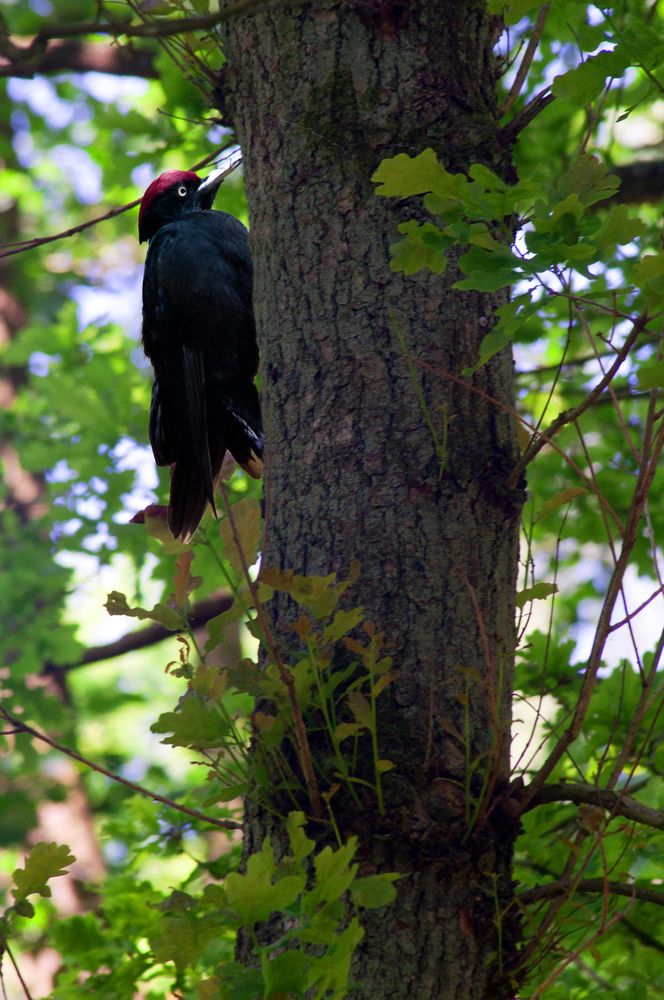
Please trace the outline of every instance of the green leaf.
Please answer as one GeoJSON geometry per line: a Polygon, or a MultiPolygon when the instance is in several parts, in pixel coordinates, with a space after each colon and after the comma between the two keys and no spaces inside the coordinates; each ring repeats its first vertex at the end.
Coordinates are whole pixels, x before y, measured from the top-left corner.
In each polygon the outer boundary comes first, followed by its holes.
{"type": "Polygon", "coordinates": [[[249,786],[245,782],[227,786],[223,788],[214,795],[214,802],[224,803],[231,802],[242,797],[247,794],[249,786]]]}
{"type": "Polygon", "coordinates": [[[346,610],[340,610],[336,612],[331,622],[327,625],[323,631],[324,638],[334,642],[336,642],[355,628],[362,620],[364,616],[364,610],[361,606],[346,610]]]}
{"type": "Polygon", "coordinates": [[[620,40],[623,46],[628,53],[632,62],[652,70],[657,68],[664,60],[664,45],[661,33],[649,25],[642,17],[634,16],[624,26],[620,33],[620,40]]]}
{"type": "Polygon", "coordinates": [[[358,579],[360,566],[358,561],[354,560],[351,565],[347,579],[338,581],[336,573],[332,573],[324,577],[313,575],[305,576],[296,574],[290,569],[282,570],[274,568],[261,569],[259,585],[266,585],[276,590],[289,593],[296,602],[306,607],[319,619],[327,618],[334,610],[340,598],[347,588],[358,579]]]}
{"type": "Polygon", "coordinates": [[[557,584],[542,582],[536,584],[517,593],[516,598],[516,604],[517,608],[521,608],[531,601],[536,600],[545,599],[558,592],[557,584]]]}
{"type": "Polygon", "coordinates": [[[489,13],[501,15],[506,24],[513,25],[519,22],[523,17],[540,8],[544,5],[545,0],[488,0],[488,8],[489,13]]]}
{"type": "Polygon", "coordinates": [[[357,849],[357,838],[353,836],[346,843],[336,850],[326,847],[314,857],[314,865],[316,876],[313,897],[316,902],[330,902],[339,899],[350,886],[354,880],[357,869],[357,864],[351,864],[357,849]]]}
{"type": "Polygon", "coordinates": [[[639,366],[637,370],[638,383],[641,389],[648,390],[664,387],[664,361],[657,361],[655,362],[647,362],[639,366]]]}
{"type": "Polygon", "coordinates": [[[242,619],[245,613],[244,608],[247,605],[240,599],[234,601],[230,608],[211,619],[207,624],[208,638],[205,645],[206,652],[210,652],[224,642],[226,629],[232,624],[242,619]]]}
{"type": "Polygon", "coordinates": [[[103,949],[107,939],[100,922],[99,917],[95,914],[90,913],[82,915],[78,914],[67,919],[58,921],[53,928],[54,933],[51,944],[62,952],[82,957],[87,954],[92,954],[103,949]]]}
{"type": "Polygon", "coordinates": [[[384,873],[381,874],[358,878],[351,887],[351,897],[355,905],[368,909],[383,907],[392,903],[396,897],[396,890],[392,883],[402,877],[397,873],[384,873]]]}
{"type": "Polygon", "coordinates": [[[311,961],[304,952],[292,950],[285,951],[275,955],[273,948],[268,948],[263,951],[266,958],[262,966],[267,997],[280,997],[303,996],[307,983],[307,971],[311,961]]]}
{"type": "Polygon", "coordinates": [[[332,573],[325,577],[313,575],[305,576],[294,574],[292,580],[291,595],[296,602],[306,607],[318,618],[325,618],[333,611],[337,604],[340,596],[340,592],[336,583],[336,574],[332,573]]]}
{"type": "Polygon", "coordinates": [[[568,171],[563,172],[556,182],[556,189],[559,194],[563,198],[571,192],[576,193],[582,205],[588,207],[615,194],[620,184],[618,177],[609,173],[605,164],[597,157],[590,154],[583,154],[576,158],[568,171]]]}
{"type": "Polygon", "coordinates": [[[655,255],[651,254],[644,255],[635,267],[635,273],[642,286],[644,297],[651,308],[661,308],[664,304],[664,253],[655,255]]]}
{"type": "Polygon", "coordinates": [[[47,898],[51,895],[51,891],[47,883],[51,878],[67,874],[67,867],[75,861],[68,846],[55,843],[39,842],[30,852],[25,860],[24,867],[16,869],[13,873],[13,885],[12,892],[17,902],[25,899],[29,894],[36,893],[47,898]]]}
{"type": "Polygon", "coordinates": [[[391,260],[390,269],[395,272],[402,272],[409,276],[424,269],[438,275],[442,274],[447,266],[444,252],[452,243],[437,226],[430,222],[420,223],[409,221],[399,225],[397,229],[407,237],[403,240],[390,245],[391,260]]]}
{"type": "Polygon", "coordinates": [[[188,966],[194,966],[208,943],[218,933],[213,926],[206,926],[192,916],[187,915],[169,916],[164,917],[160,923],[158,932],[150,937],[150,942],[155,958],[159,962],[173,962],[179,972],[183,972],[188,966]]]}
{"type": "Polygon", "coordinates": [[[178,631],[183,629],[182,613],[162,603],[158,603],[149,611],[139,607],[133,608],[129,606],[125,595],[114,590],[107,597],[105,605],[110,616],[124,616],[133,617],[143,620],[149,619],[161,624],[170,631],[178,631]]]}
{"type": "Polygon", "coordinates": [[[161,714],[158,720],[150,728],[153,733],[172,733],[163,743],[181,747],[207,748],[223,746],[228,733],[228,723],[213,704],[204,702],[194,695],[190,694],[183,698],[179,707],[176,711],[161,714]]]}
{"type": "Polygon", "coordinates": [[[497,311],[498,321],[496,325],[481,341],[478,361],[472,366],[462,370],[462,375],[469,378],[484,364],[513,340],[516,333],[526,325],[531,317],[537,313],[539,306],[537,302],[532,301],[529,293],[517,297],[499,307],[497,311]]]}
{"type": "Polygon", "coordinates": [[[588,57],[582,64],[575,68],[555,77],[552,86],[552,92],[558,97],[583,105],[591,102],[601,93],[609,76],[616,77],[621,76],[630,61],[623,51],[616,50],[612,51],[603,51],[593,56],[588,57]]]}
{"type": "Polygon", "coordinates": [[[380,185],[376,190],[376,194],[385,197],[398,197],[403,198],[438,191],[445,188],[445,170],[438,162],[436,155],[432,149],[428,148],[413,158],[404,153],[382,161],[372,177],[373,182],[380,185]]]}
{"type": "Polygon", "coordinates": [[[637,237],[643,234],[646,228],[644,223],[639,219],[629,214],[629,208],[625,205],[614,205],[610,209],[606,218],[599,232],[594,238],[597,245],[600,249],[611,248],[615,245],[624,245],[630,243],[637,237]]]}
{"type": "Polygon", "coordinates": [[[498,326],[483,338],[480,345],[480,355],[478,360],[475,365],[462,370],[462,376],[469,378],[483,365],[511,342],[512,338],[511,334],[502,326],[498,326]]]}
{"type": "Polygon", "coordinates": [[[273,882],[276,869],[270,841],[266,840],[261,851],[250,856],[247,863],[246,875],[232,872],[226,877],[224,885],[229,906],[235,910],[245,924],[250,925],[262,920],[266,920],[272,913],[285,910],[294,903],[304,890],[306,885],[306,875],[287,875],[273,882]]]}
{"type": "Polygon", "coordinates": [[[303,812],[293,811],[288,814],[286,822],[286,829],[289,839],[291,851],[297,864],[300,865],[303,860],[311,854],[315,847],[315,842],[307,837],[304,832],[305,816],[303,812]]]}
{"type": "Polygon", "coordinates": [[[455,282],[454,288],[464,290],[495,291],[513,284],[521,278],[523,274],[521,264],[512,254],[508,248],[499,244],[499,249],[490,251],[477,247],[472,247],[460,258],[459,264],[460,269],[468,278],[455,282]]]}
{"type": "Polygon", "coordinates": [[[315,1000],[328,996],[328,991],[332,991],[332,995],[337,1000],[341,1000],[347,993],[351,962],[356,948],[364,936],[364,932],[358,921],[357,917],[353,917],[348,926],[337,936],[333,947],[329,948],[327,953],[317,959],[310,969],[307,985],[311,987],[316,986],[315,1000]]]}

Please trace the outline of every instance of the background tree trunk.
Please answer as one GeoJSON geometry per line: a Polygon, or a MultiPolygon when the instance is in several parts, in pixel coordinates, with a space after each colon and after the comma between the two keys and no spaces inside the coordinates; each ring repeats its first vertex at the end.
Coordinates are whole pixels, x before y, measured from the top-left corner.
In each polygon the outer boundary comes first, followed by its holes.
{"type": "MultiPolygon", "coordinates": [[[[418,369],[409,372],[398,338],[415,358],[455,374],[478,358],[478,344],[491,326],[498,296],[453,291],[454,268],[440,278],[424,272],[408,279],[389,270],[389,244],[398,240],[397,223],[413,216],[413,206],[377,197],[370,178],[383,158],[403,152],[414,155],[431,146],[450,169],[462,170],[478,159],[505,173],[509,154],[499,145],[493,49],[496,26],[481,0],[420,0],[406,4],[379,0],[371,3],[331,3],[238,18],[224,26],[227,62],[220,85],[220,103],[232,120],[246,160],[267,447],[265,564],[308,574],[345,573],[355,557],[361,564],[360,580],[349,594],[392,644],[399,680],[381,699],[380,752],[397,763],[386,782],[388,815],[341,816],[344,831],[359,833],[367,870],[403,871],[395,906],[364,915],[366,934],[355,969],[356,998],[512,998],[508,972],[515,927],[499,916],[511,897],[510,864],[514,830],[500,822],[496,803],[507,778],[520,494],[506,488],[517,450],[514,423],[506,411],[445,377],[418,369]],[[421,385],[429,418],[446,447],[438,454],[415,385],[421,385]]],[[[512,403],[512,358],[506,351],[480,370],[472,384],[508,406],[512,403]]],[[[287,602],[275,606],[277,640],[286,642],[287,602]]],[[[266,818],[252,811],[248,837],[260,841],[266,818]]]]}

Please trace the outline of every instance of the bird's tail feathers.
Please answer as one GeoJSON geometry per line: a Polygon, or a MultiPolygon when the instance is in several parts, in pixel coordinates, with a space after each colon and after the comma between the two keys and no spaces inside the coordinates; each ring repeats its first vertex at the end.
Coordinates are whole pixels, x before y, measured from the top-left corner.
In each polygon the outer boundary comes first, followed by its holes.
{"type": "Polygon", "coordinates": [[[252,478],[257,480],[262,478],[264,469],[264,462],[262,456],[258,456],[251,450],[249,460],[245,462],[239,463],[241,468],[252,478]]]}
{"type": "Polygon", "coordinates": [[[221,416],[225,431],[227,447],[237,462],[252,478],[259,479],[263,473],[264,438],[258,394],[255,386],[251,383],[237,384],[225,387],[222,395],[224,411],[221,416]]]}
{"type": "Polygon", "coordinates": [[[181,455],[177,462],[171,466],[171,478],[170,501],[168,512],[168,522],[171,533],[185,543],[191,540],[204,514],[209,502],[215,517],[219,517],[214,499],[214,491],[218,481],[224,472],[229,473],[224,461],[227,451],[226,443],[218,436],[210,445],[211,486],[203,479],[196,454],[181,455]]]}
{"type": "Polygon", "coordinates": [[[203,352],[182,344],[182,353],[184,382],[183,389],[186,416],[189,433],[186,438],[193,450],[192,457],[196,463],[198,475],[206,492],[207,498],[214,510],[214,477],[209,445],[207,408],[206,403],[206,382],[203,352]]]}
{"type": "Polygon", "coordinates": [[[204,514],[209,501],[207,485],[200,475],[198,465],[189,458],[180,458],[171,468],[170,500],[168,510],[168,527],[174,537],[184,543],[190,542],[204,514]]]}

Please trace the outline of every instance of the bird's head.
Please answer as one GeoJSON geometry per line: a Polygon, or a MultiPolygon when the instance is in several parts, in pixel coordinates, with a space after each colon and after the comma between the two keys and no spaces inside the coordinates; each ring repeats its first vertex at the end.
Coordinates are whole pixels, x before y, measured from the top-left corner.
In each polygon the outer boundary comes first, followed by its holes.
{"type": "Polygon", "coordinates": [[[175,221],[185,215],[198,211],[211,208],[223,177],[223,171],[215,171],[203,181],[192,171],[169,170],[163,173],[148,186],[141,200],[138,222],[139,243],[150,240],[163,225],[175,221]]]}

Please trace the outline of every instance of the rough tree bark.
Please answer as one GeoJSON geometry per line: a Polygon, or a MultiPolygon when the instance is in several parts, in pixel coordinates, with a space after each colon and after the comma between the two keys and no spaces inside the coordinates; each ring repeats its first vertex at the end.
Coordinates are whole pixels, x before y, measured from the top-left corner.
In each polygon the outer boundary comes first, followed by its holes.
{"type": "MultiPolygon", "coordinates": [[[[512,401],[512,359],[506,351],[474,376],[475,392],[431,370],[416,369],[431,420],[447,441],[442,458],[436,450],[399,342],[401,336],[413,358],[454,374],[477,359],[479,342],[491,326],[498,297],[453,291],[454,268],[442,277],[396,275],[389,270],[389,244],[397,239],[396,225],[417,208],[376,197],[370,178],[383,158],[432,146],[450,169],[462,170],[476,159],[507,172],[509,152],[500,146],[496,104],[495,23],[482,0],[436,0],[328,2],[237,18],[223,28],[226,60],[218,101],[234,125],[243,150],[249,203],[268,449],[264,564],[311,574],[344,573],[355,557],[362,566],[352,597],[393,643],[399,681],[382,697],[381,750],[398,765],[387,782],[388,815],[340,816],[345,831],[360,833],[366,869],[402,871],[396,905],[364,915],[366,936],[356,960],[354,998],[512,998],[509,970],[517,927],[503,913],[511,897],[510,863],[515,830],[501,820],[500,795],[508,774],[510,700],[514,641],[514,601],[521,494],[506,485],[517,454],[515,426],[506,409],[486,400],[485,392],[508,408],[512,401]]],[[[288,606],[276,606],[278,640],[287,642],[288,606]]],[[[247,833],[254,843],[265,828],[265,817],[253,810],[247,833]]]]}

